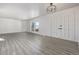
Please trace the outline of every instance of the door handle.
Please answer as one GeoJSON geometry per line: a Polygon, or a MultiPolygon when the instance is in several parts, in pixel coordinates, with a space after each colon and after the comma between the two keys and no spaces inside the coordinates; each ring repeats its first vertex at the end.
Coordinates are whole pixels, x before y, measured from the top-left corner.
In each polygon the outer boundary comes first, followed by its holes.
{"type": "Polygon", "coordinates": [[[57,28],[61,30],[63,29],[61,28],[57,28]]]}

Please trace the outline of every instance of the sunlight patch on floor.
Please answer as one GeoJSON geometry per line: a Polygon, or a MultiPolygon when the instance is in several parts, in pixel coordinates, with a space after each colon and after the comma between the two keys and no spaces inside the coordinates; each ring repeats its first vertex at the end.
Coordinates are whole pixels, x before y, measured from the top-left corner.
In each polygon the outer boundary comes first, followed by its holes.
{"type": "Polygon", "coordinates": [[[0,41],[5,41],[5,39],[4,38],[0,38],[0,41]]]}

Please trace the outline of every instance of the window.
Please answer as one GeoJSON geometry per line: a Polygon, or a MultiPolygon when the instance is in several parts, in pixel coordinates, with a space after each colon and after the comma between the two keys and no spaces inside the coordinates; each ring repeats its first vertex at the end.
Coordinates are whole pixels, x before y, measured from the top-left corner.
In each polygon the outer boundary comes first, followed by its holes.
{"type": "Polygon", "coordinates": [[[34,31],[38,32],[39,30],[39,22],[32,22],[32,31],[34,31]]]}

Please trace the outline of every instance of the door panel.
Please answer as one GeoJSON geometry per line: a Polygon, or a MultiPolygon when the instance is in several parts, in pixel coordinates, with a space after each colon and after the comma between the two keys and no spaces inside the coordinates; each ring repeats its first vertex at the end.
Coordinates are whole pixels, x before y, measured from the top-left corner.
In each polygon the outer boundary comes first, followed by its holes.
{"type": "Polygon", "coordinates": [[[78,43],[79,41],[79,5],[76,9],[75,7],[75,38],[78,43]]]}
{"type": "Polygon", "coordinates": [[[51,17],[52,29],[51,33],[52,31],[52,37],[57,37],[57,25],[56,21],[57,23],[56,15],[54,13],[52,16],[51,14],[51,17]]]}
{"type": "Polygon", "coordinates": [[[63,33],[62,32],[62,19],[61,15],[62,17],[61,13],[55,13],[54,15],[53,13],[52,22],[52,36],[54,36],[58,38],[61,38],[63,33]]]}
{"type": "Polygon", "coordinates": [[[62,33],[63,35],[62,31],[63,31],[62,25],[63,27],[62,22],[62,17],[61,13],[57,13],[56,18],[56,27],[57,33],[57,37],[62,38],[62,33]]]}
{"type": "Polygon", "coordinates": [[[61,33],[64,33],[64,38],[70,40],[74,41],[74,13],[72,9],[68,10],[63,11],[63,13],[61,13],[63,18],[63,24],[64,28],[63,26],[63,32],[61,33]]]}
{"type": "Polygon", "coordinates": [[[75,25],[74,22],[75,22],[74,18],[74,14],[73,10],[71,10],[68,12],[68,16],[69,28],[69,39],[73,41],[75,41],[74,36],[74,28],[75,30],[74,25],[75,25]]]}
{"type": "Polygon", "coordinates": [[[64,39],[69,40],[75,41],[74,40],[74,15],[73,10],[63,10],[65,11],[58,12],[54,14],[53,18],[54,20],[53,21],[55,22],[51,24],[53,25],[54,24],[54,26],[51,26],[54,28],[56,35],[55,33],[55,37],[64,39]]]}

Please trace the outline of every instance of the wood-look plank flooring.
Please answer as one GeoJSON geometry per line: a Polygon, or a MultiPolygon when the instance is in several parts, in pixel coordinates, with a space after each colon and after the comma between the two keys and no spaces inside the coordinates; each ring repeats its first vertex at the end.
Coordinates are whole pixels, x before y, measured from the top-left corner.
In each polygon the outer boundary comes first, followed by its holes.
{"type": "Polygon", "coordinates": [[[30,33],[13,33],[11,34],[0,34],[0,38],[4,39],[4,41],[0,41],[0,55],[79,55],[79,50],[77,46],[77,43],[75,42],[73,42],[61,39],[54,38],[50,37],[42,36],[36,34],[30,33]]]}

